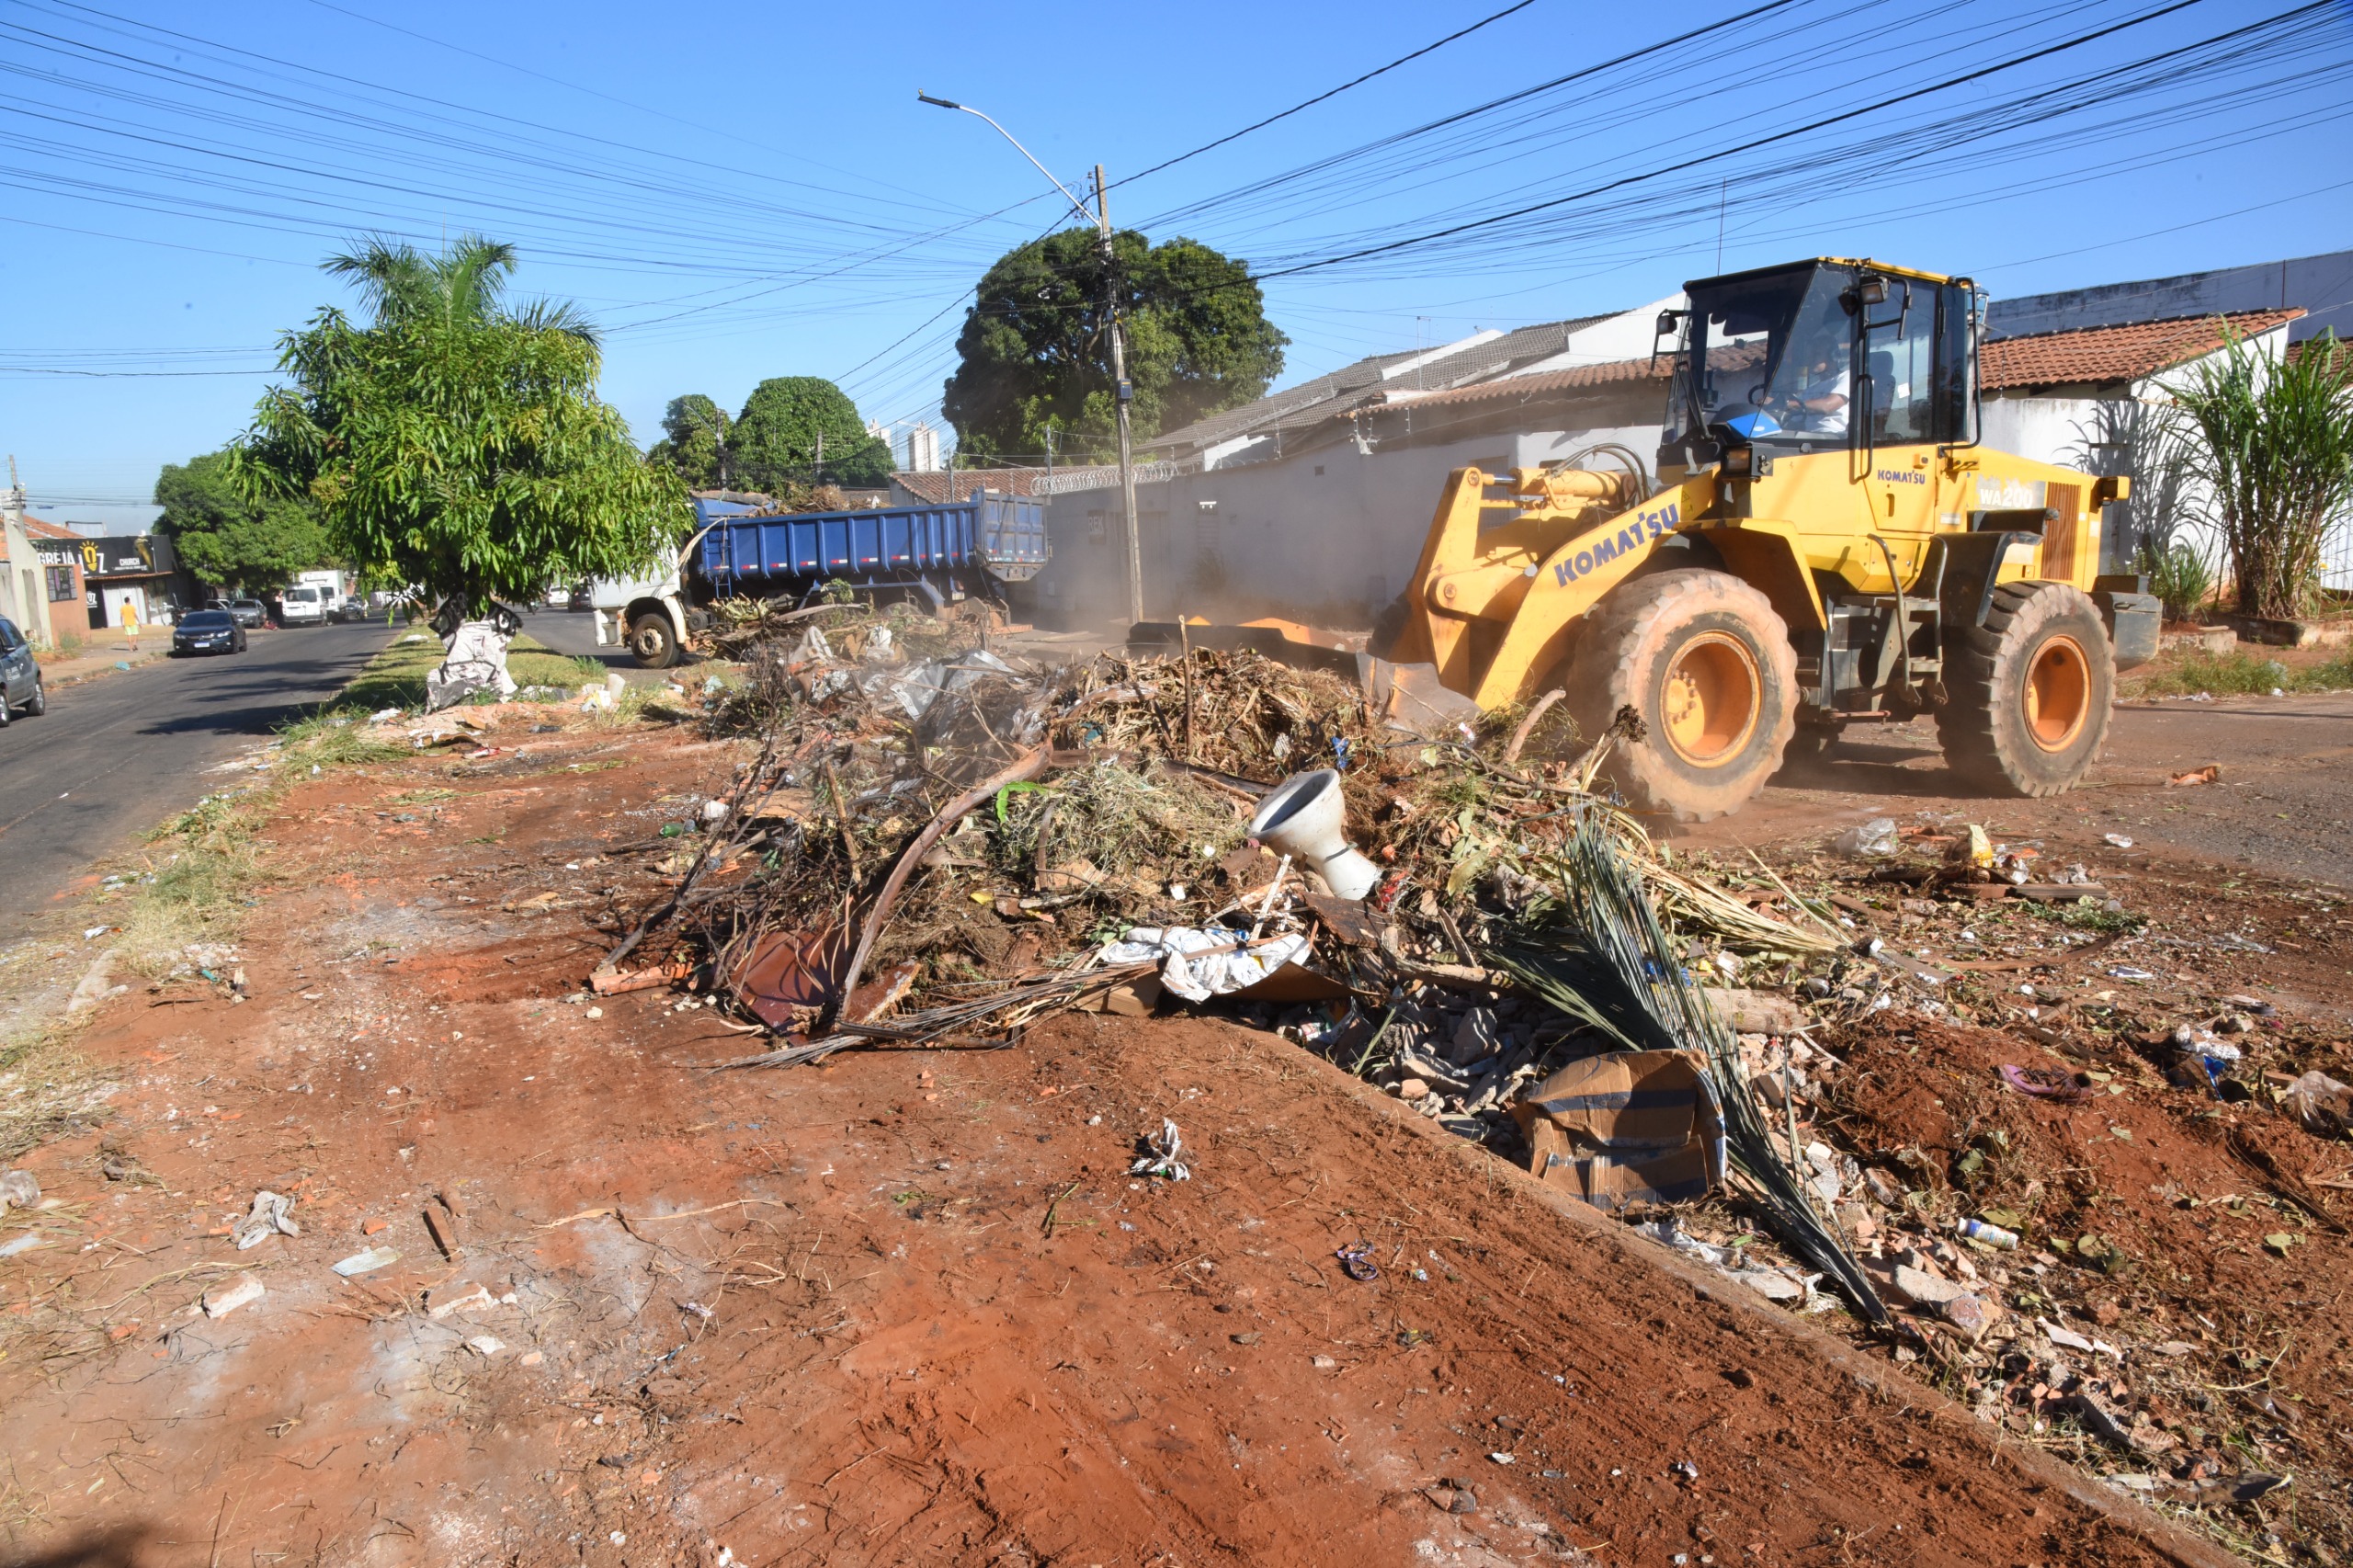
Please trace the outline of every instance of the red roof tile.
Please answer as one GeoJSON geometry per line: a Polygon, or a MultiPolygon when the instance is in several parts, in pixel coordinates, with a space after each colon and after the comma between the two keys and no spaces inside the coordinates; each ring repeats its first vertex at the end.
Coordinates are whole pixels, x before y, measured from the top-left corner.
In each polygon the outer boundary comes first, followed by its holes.
{"type": "Polygon", "coordinates": [[[2291,308],[2171,319],[2069,330],[2006,338],[1986,343],[1981,349],[1980,383],[1986,392],[2029,387],[2137,380],[2222,349],[2226,333],[2246,337],[2268,332],[2303,315],[2303,310],[2291,308]]]}

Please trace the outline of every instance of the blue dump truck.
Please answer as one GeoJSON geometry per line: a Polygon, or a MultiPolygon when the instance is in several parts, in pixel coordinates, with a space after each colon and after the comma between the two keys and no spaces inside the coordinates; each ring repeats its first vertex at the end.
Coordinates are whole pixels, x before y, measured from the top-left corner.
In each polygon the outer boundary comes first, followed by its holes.
{"type": "Polygon", "coordinates": [[[598,581],[590,591],[600,642],[625,642],[642,666],[659,669],[676,663],[716,621],[713,607],[723,599],[747,598],[803,606],[837,583],[879,604],[903,599],[936,613],[971,598],[1002,605],[1006,585],[1034,578],[1050,559],[1041,502],[1036,499],[983,490],[952,505],[807,513],[779,513],[756,496],[696,496],[697,528],[681,551],[676,571],[656,578],[598,581]]]}

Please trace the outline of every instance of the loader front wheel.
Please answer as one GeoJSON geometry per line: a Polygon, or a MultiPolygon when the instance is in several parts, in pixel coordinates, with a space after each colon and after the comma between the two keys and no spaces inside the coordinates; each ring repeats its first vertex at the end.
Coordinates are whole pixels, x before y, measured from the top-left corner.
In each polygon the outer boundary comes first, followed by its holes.
{"type": "Polygon", "coordinates": [[[2039,798],[2060,794],[2078,782],[2103,748],[2109,724],[2115,680],[2112,654],[2101,616],[2088,597],[2068,584],[2025,582],[1996,586],[1984,627],[1950,632],[1945,666],[1949,702],[1938,711],[1939,740],[1949,766],[1971,784],[1992,793],[2039,798]]]}
{"type": "Polygon", "coordinates": [[[1564,685],[1582,735],[1598,737],[1622,707],[1631,707],[1645,723],[1645,739],[1614,748],[1606,770],[1638,810],[1669,812],[1685,822],[1707,821],[1740,808],[1780,767],[1794,727],[1795,654],[1786,626],[1763,594],[1737,577],[1712,569],[1684,568],[1632,579],[1597,603],[1579,634],[1564,685]]]}

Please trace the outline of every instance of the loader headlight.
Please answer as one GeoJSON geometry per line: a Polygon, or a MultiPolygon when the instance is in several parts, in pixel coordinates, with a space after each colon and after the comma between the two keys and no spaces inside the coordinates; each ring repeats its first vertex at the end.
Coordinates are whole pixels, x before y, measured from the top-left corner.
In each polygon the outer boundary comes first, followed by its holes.
{"type": "Polygon", "coordinates": [[[1753,472],[1753,448],[1745,446],[1733,446],[1725,449],[1721,455],[1721,471],[1725,477],[1745,479],[1750,477],[1753,472]]]}

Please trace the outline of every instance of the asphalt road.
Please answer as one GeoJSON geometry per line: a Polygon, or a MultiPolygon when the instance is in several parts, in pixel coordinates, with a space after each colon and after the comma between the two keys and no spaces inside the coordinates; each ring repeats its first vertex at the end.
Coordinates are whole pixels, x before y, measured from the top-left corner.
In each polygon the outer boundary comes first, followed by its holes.
{"type": "Polygon", "coordinates": [[[598,646],[595,641],[596,617],[589,612],[543,608],[524,616],[523,634],[564,655],[596,659],[633,684],[658,684],[674,676],[671,671],[651,671],[640,667],[625,647],[614,645],[598,646]]]}
{"type": "Polygon", "coordinates": [[[339,690],[395,633],[379,622],[254,633],[246,653],[161,661],[51,691],[45,716],[17,719],[0,733],[0,941],[25,936],[88,881],[97,864],[168,815],[188,807],[220,782],[205,772],[339,690]]]}

